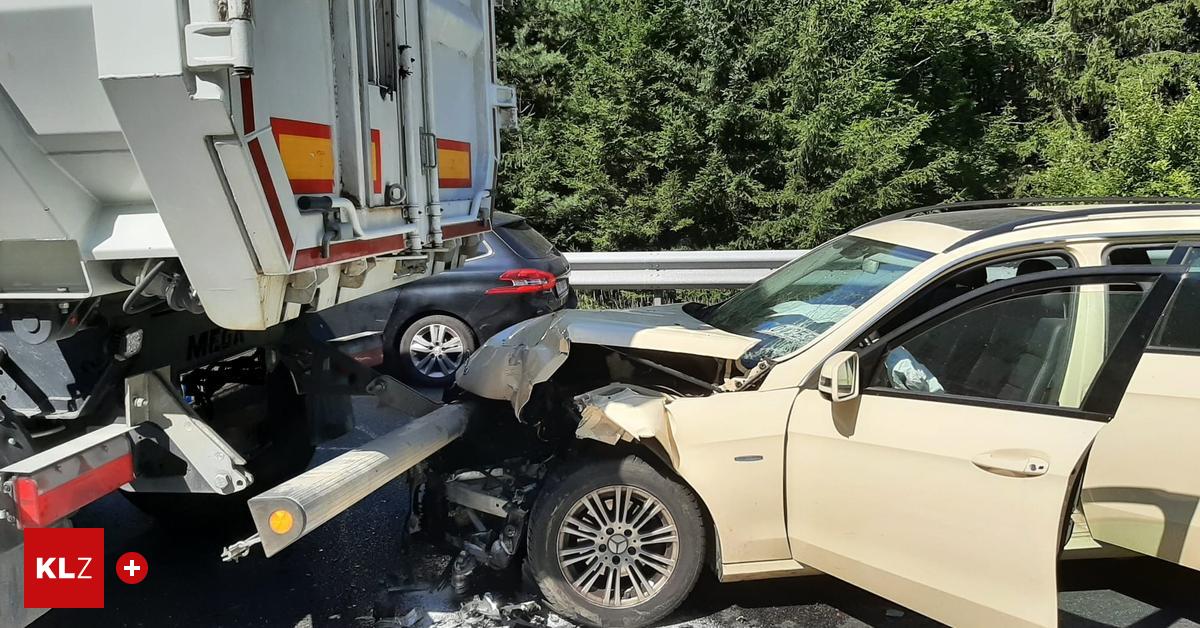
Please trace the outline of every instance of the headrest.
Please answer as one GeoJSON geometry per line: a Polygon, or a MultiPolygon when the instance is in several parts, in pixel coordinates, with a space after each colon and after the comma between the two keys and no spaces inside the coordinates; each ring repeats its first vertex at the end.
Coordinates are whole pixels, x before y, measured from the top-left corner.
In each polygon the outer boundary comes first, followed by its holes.
{"type": "Polygon", "coordinates": [[[1029,259],[1021,261],[1018,266],[1016,272],[1016,276],[1021,276],[1041,272],[1051,271],[1056,269],[1055,265],[1051,262],[1045,259],[1036,258],[1038,259],[1029,259]]]}
{"type": "Polygon", "coordinates": [[[1151,261],[1147,250],[1138,248],[1113,249],[1109,254],[1109,262],[1114,265],[1150,265],[1151,261]]]}
{"type": "Polygon", "coordinates": [[[973,289],[981,287],[987,283],[987,272],[985,267],[977,267],[962,272],[954,277],[954,285],[973,289]]]}

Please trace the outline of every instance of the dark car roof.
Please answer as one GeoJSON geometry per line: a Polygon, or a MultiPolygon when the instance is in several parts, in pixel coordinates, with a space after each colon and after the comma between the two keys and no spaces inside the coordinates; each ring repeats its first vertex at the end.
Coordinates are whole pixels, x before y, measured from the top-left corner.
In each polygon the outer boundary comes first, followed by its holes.
{"type": "Polygon", "coordinates": [[[524,217],[519,215],[506,212],[495,211],[493,213],[492,222],[494,227],[503,227],[525,221],[524,217]]]}

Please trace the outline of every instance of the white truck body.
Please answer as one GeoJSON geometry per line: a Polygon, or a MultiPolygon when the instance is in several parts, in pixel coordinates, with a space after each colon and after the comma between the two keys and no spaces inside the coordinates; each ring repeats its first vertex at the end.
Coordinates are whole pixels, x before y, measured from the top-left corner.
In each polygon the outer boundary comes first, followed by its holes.
{"type": "MultiPolygon", "coordinates": [[[[122,487],[142,508],[172,508],[157,497],[196,494],[234,498],[252,484],[296,477],[318,443],[354,429],[350,395],[371,395],[397,411],[424,414],[438,405],[361,362],[362,356],[380,356],[378,333],[332,337],[321,310],[453,267],[472,254],[490,223],[500,127],[515,122],[515,93],[496,83],[492,0],[0,0],[0,489],[0,626],[24,626],[44,610],[23,608],[23,530],[59,525],[80,508],[122,487]],[[231,388],[242,393],[236,403],[215,404],[212,396],[231,388]]],[[[454,438],[462,417],[448,410],[433,425],[392,439],[416,447],[385,469],[393,476],[454,438]]],[[[322,494],[345,508],[347,487],[363,487],[364,467],[346,464],[322,494]]],[[[329,517],[341,510],[316,499],[329,517]]]]}
{"type": "Polygon", "coordinates": [[[297,316],[304,309],[322,309],[457,265],[463,240],[488,228],[500,123],[512,119],[515,94],[496,83],[491,0],[0,0],[0,303],[54,301],[65,311],[86,298],[131,290],[119,267],[142,268],[143,260],[178,259],[208,318],[224,328],[260,331],[297,316]],[[297,198],[329,196],[330,215],[301,211],[297,198]]]}

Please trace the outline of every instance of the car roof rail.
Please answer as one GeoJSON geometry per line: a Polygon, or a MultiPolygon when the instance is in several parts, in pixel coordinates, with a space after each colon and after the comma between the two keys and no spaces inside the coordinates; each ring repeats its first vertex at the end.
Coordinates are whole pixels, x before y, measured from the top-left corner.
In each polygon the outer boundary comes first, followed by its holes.
{"type": "Polygon", "coordinates": [[[1104,197],[1041,197],[993,199],[935,204],[888,214],[861,226],[867,226],[926,214],[972,210],[1043,205],[1110,204],[1140,205],[1147,204],[1168,204],[1191,203],[1200,204],[1200,199],[1194,198],[1166,197],[1104,197]]]}
{"type": "Polygon", "coordinates": [[[1089,208],[1030,216],[971,233],[948,247],[945,251],[951,251],[971,243],[1009,232],[1041,222],[1068,222],[1079,219],[1111,214],[1128,213],[1132,211],[1200,211],[1200,199],[1169,198],[1147,201],[1140,199],[1107,207],[1089,208]]]}

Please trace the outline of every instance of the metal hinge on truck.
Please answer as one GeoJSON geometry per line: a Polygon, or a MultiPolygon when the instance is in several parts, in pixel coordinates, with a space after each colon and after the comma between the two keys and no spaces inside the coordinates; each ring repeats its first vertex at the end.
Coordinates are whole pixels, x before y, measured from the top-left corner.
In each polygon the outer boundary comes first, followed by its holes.
{"type": "Polygon", "coordinates": [[[229,0],[221,2],[221,21],[189,23],[184,28],[184,38],[187,66],[194,71],[202,71],[232,68],[234,75],[247,75],[253,72],[252,38],[253,30],[251,0],[229,0]]]}

